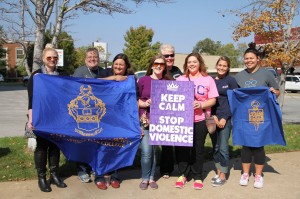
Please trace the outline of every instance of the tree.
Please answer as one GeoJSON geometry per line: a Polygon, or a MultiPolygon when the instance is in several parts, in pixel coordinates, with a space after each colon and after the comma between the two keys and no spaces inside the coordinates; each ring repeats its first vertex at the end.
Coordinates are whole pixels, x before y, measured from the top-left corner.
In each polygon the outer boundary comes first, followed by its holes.
{"type": "Polygon", "coordinates": [[[193,52],[197,52],[202,53],[209,55],[213,55],[226,56],[230,58],[232,67],[239,67],[243,64],[241,61],[241,55],[239,49],[235,49],[235,47],[232,43],[224,45],[219,41],[214,41],[209,38],[206,38],[206,39],[198,41],[196,45],[193,49],[193,52]]]}
{"type": "Polygon", "coordinates": [[[239,50],[235,49],[234,45],[231,43],[229,44],[223,45],[219,48],[216,51],[216,55],[225,56],[229,57],[230,58],[231,66],[232,68],[236,68],[240,67],[243,63],[239,60],[240,55],[239,50]]]}
{"type": "Polygon", "coordinates": [[[4,39],[6,34],[2,26],[0,26],[0,74],[3,74],[3,76],[6,72],[6,59],[5,61],[6,55],[6,51],[3,47],[3,37],[4,39]]]}
{"type": "MultiPolygon", "coordinates": [[[[115,13],[132,14],[134,10],[125,6],[127,3],[132,2],[138,5],[144,3],[151,2],[156,4],[161,3],[167,3],[172,1],[170,0],[131,0],[133,1],[125,0],[108,1],[98,0],[82,0],[78,1],[62,0],[61,1],[55,0],[50,0],[46,1],[42,0],[31,1],[21,0],[2,0],[4,6],[0,8],[2,15],[7,15],[18,12],[14,11],[20,6],[20,1],[35,25],[35,36],[33,62],[33,70],[38,69],[42,63],[42,52],[44,44],[44,37],[45,31],[51,16],[53,12],[54,7],[60,2],[60,4],[55,25],[55,31],[54,35],[52,39],[52,45],[57,46],[58,35],[60,34],[62,27],[64,21],[68,19],[73,18],[77,16],[78,12],[82,12],[86,14],[92,13],[105,14],[111,15],[115,13]]],[[[13,23],[17,24],[16,22],[13,23]]]]}
{"type": "Polygon", "coordinates": [[[206,53],[204,54],[213,55],[217,55],[217,49],[219,49],[222,45],[220,41],[214,42],[216,41],[211,40],[210,38],[206,38],[206,39],[198,41],[195,47],[193,48],[193,52],[206,53]]]}
{"type": "Polygon", "coordinates": [[[150,58],[151,58],[156,54],[158,54],[159,50],[160,43],[158,42],[152,45],[151,44],[153,37],[154,33],[152,29],[147,29],[147,27],[145,26],[141,26],[137,28],[130,27],[130,28],[126,33],[124,37],[125,41],[125,49],[123,49],[124,53],[128,56],[135,71],[140,70],[145,70],[147,67],[149,63],[150,58]]]}
{"type": "Polygon", "coordinates": [[[80,47],[76,49],[76,58],[74,64],[74,68],[78,68],[77,67],[85,65],[85,56],[86,50],[90,47],[84,46],[82,47],[80,47]]]}
{"type": "Polygon", "coordinates": [[[300,61],[300,42],[299,38],[300,32],[296,32],[296,38],[292,34],[292,25],[294,20],[298,15],[295,14],[299,11],[299,0],[267,0],[263,1],[259,0],[254,0],[238,10],[229,11],[234,14],[240,17],[241,21],[235,27],[233,34],[236,41],[243,37],[247,37],[253,33],[264,41],[265,45],[263,46],[265,58],[264,59],[265,63],[270,66],[279,65],[283,72],[281,76],[280,87],[281,94],[280,97],[279,102],[282,108],[285,88],[285,71],[294,66],[294,64],[300,61]]]}

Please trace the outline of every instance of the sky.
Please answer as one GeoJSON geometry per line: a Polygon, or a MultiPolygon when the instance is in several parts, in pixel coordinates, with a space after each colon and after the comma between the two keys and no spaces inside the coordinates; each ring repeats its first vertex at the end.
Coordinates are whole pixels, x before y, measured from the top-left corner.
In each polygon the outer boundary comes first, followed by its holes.
{"type": "MultiPolygon", "coordinates": [[[[111,54],[110,61],[117,54],[123,52],[124,44],[125,43],[124,36],[131,26],[136,28],[142,25],[152,29],[154,31],[154,35],[152,43],[158,42],[172,44],[175,48],[175,53],[190,53],[197,42],[206,38],[210,38],[214,41],[219,41],[223,44],[233,43],[236,44],[232,39],[233,25],[237,23],[240,18],[230,15],[222,16],[221,12],[226,10],[235,9],[248,2],[247,0],[174,0],[174,3],[156,5],[152,3],[146,3],[138,7],[134,7],[136,13],[128,15],[122,14],[114,14],[113,16],[96,14],[82,15],[74,20],[70,20],[65,24],[67,28],[63,30],[66,31],[73,37],[76,47],[87,46],[91,46],[93,42],[98,41],[108,43],[108,50],[111,54]]],[[[244,42],[248,43],[254,40],[253,36],[240,40],[239,43],[244,42]]]]}

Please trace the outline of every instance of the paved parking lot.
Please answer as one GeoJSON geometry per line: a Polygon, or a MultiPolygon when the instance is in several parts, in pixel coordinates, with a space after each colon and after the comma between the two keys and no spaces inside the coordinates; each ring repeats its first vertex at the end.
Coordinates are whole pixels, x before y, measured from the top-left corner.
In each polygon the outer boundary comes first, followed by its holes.
{"type": "MultiPolygon", "coordinates": [[[[0,137],[13,136],[22,136],[24,132],[24,127],[27,120],[26,113],[27,115],[27,105],[28,101],[27,96],[27,89],[23,86],[0,86],[0,137]]],[[[285,98],[283,110],[283,123],[300,123],[300,113],[299,109],[300,97],[300,93],[286,93],[285,98]]]]}
{"type": "Polygon", "coordinates": [[[24,129],[25,123],[27,120],[26,114],[27,114],[28,99],[27,95],[27,91],[25,87],[21,86],[12,87],[10,86],[8,87],[0,86],[0,137],[13,136],[22,136],[24,133],[24,129]]]}

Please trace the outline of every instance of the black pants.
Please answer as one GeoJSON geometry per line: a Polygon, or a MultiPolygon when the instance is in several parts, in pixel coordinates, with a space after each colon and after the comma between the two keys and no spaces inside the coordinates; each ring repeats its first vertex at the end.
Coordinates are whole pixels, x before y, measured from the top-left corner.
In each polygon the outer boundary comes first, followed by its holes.
{"type": "Polygon", "coordinates": [[[258,165],[263,165],[265,162],[265,152],[264,147],[251,147],[243,146],[242,150],[241,151],[241,157],[242,163],[251,163],[252,161],[252,155],[254,158],[254,163],[258,165]]]}
{"type": "Polygon", "coordinates": [[[195,180],[202,180],[202,171],[204,162],[205,148],[204,146],[206,137],[208,133],[207,127],[206,126],[205,121],[202,121],[194,123],[193,147],[175,147],[176,154],[176,158],[178,163],[178,167],[179,175],[184,175],[185,177],[189,177],[189,175],[193,175],[191,177],[195,180]]]}
{"type": "Polygon", "coordinates": [[[165,174],[169,175],[173,172],[174,168],[174,159],[173,146],[162,146],[160,165],[160,171],[161,175],[165,175],[165,174]]]}
{"type": "Polygon", "coordinates": [[[52,169],[50,168],[57,170],[59,166],[60,154],[60,149],[53,143],[41,137],[37,136],[37,145],[34,155],[36,169],[42,172],[46,172],[47,158],[49,163],[49,168],[52,169]]]}

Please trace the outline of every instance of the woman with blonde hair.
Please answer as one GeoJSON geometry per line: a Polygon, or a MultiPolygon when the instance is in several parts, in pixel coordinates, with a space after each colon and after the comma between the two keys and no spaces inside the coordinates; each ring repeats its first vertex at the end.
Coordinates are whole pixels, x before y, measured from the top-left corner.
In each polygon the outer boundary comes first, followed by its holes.
{"type": "MultiPolygon", "coordinates": [[[[36,139],[37,145],[34,154],[34,159],[38,177],[38,185],[41,191],[46,192],[51,192],[52,190],[46,179],[47,168],[46,167],[48,158],[50,173],[50,183],[54,184],[60,188],[64,188],[68,186],[59,178],[59,169],[60,151],[58,147],[53,143],[39,136],[38,135],[36,139]]],[[[47,45],[43,52],[42,60],[44,64],[43,64],[40,69],[33,72],[29,80],[28,85],[28,120],[27,127],[30,129],[35,129],[32,125],[32,108],[33,88],[34,80],[33,78],[35,74],[41,73],[51,75],[62,75],[64,76],[68,74],[61,73],[56,70],[56,66],[58,61],[58,55],[57,51],[53,48],[51,46],[47,45]]]]}

